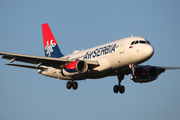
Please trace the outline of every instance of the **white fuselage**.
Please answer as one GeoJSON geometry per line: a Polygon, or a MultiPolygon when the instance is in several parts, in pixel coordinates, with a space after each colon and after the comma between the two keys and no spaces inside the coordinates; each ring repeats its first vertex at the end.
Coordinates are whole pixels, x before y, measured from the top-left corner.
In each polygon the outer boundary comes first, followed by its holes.
{"type": "MultiPolygon", "coordinates": [[[[88,49],[81,51],[76,52],[72,54],[62,57],[63,58],[73,59],[75,60],[77,59],[86,61],[87,60],[94,60],[98,61],[99,65],[100,66],[95,67],[93,70],[88,73],[84,74],[81,77],[81,74],[75,78],[73,78],[75,80],[81,80],[89,78],[100,78],[114,75],[119,74],[125,70],[129,67],[129,64],[134,64],[136,65],[142,63],[146,61],[153,55],[154,51],[153,47],[152,47],[146,39],[141,37],[129,37],[118,40],[105,44],[88,49]],[[130,44],[134,41],[136,41],[132,45],[130,44]],[[137,44],[136,40],[137,41],[139,42],[137,44]]],[[[55,78],[67,80],[71,80],[72,78],[70,77],[63,76],[61,73],[61,69],[57,69],[50,67],[47,68],[49,69],[44,71],[40,70],[38,71],[40,74],[45,75],[49,77],[53,77],[55,78]]]]}

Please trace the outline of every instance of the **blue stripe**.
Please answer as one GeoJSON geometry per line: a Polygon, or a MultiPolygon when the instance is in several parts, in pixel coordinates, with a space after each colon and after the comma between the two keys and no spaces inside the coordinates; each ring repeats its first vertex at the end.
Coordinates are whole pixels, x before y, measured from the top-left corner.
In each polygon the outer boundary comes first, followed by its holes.
{"type": "Polygon", "coordinates": [[[76,72],[76,69],[69,69],[65,67],[64,66],[64,70],[67,72],[72,73],[76,72]]]}

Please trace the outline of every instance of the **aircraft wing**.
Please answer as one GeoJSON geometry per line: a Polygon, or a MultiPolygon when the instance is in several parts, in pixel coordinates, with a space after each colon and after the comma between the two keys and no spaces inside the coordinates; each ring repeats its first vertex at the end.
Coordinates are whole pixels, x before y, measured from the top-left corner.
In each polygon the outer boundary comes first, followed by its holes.
{"type": "MultiPolygon", "coordinates": [[[[164,70],[171,70],[176,69],[180,69],[180,67],[170,67],[156,66],[152,66],[155,67],[159,70],[159,74],[161,74],[161,73],[166,71],[164,70]]],[[[150,65],[137,65],[136,69],[137,67],[137,69],[141,69],[146,67],[150,65]]]]}
{"type": "Polygon", "coordinates": [[[168,69],[166,70],[170,69],[168,70],[175,69],[180,69],[180,67],[156,67],[159,69],[168,69]]]}
{"type": "MultiPolygon", "coordinates": [[[[36,64],[36,68],[37,68],[41,65],[52,67],[56,67],[54,68],[61,67],[59,68],[63,67],[64,64],[69,63],[75,61],[71,59],[61,58],[48,57],[38,56],[28,55],[20,54],[12,53],[4,52],[0,52],[0,55],[3,55],[3,57],[1,58],[5,59],[9,59],[11,64],[12,62],[16,61],[23,62],[27,63],[36,64]]],[[[98,66],[98,61],[96,61],[86,60],[86,63],[89,64],[87,65],[98,66]]],[[[15,66],[14,64],[13,66],[15,66]]]]}

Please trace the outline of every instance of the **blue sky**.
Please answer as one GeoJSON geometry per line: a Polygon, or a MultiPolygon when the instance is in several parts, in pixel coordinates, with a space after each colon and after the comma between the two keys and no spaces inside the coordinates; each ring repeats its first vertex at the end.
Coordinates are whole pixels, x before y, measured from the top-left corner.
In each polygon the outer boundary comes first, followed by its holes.
{"type": "MultiPolygon", "coordinates": [[[[49,23],[56,40],[63,54],[70,54],[75,50],[86,49],[98,45],[120,39],[131,35],[144,37],[151,42],[155,50],[154,56],[144,64],[164,66],[180,66],[179,44],[180,22],[180,2],[176,0],[153,0],[149,1],[139,0],[115,0],[111,1],[107,0],[93,0],[89,1],[79,0],[50,0],[52,1],[44,0],[43,1],[37,0],[16,0],[11,1],[8,0],[0,2],[0,51],[17,53],[33,55],[44,56],[41,28],[41,24],[45,23],[49,23]]],[[[179,87],[180,81],[179,76],[180,70],[170,70],[160,75],[158,79],[152,82],[143,84],[135,83],[130,80],[130,76],[126,76],[122,83],[127,88],[123,95],[113,93],[113,86],[118,83],[117,76],[94,80],[79,81],[79,89],[75,91],[65,89],[66,81],[46,77],[38,74],[36,70],[7,66],[3,64],[10,62],[6,60],[0,59],[0,120],[25,120],[40,119],[47,120],[51,119],[56,120],[60,119],[65,120],[73,119],[84,120],[101,119],[105,120],[114,119],[131,119],[135,120],[144,119],[149,120],[180,119],[180,100],[179,87]]]]}

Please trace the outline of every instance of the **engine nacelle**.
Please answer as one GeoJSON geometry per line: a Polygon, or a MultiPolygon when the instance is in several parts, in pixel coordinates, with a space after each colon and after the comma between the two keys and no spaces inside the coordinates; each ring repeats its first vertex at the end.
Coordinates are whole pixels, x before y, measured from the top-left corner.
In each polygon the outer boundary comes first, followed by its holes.
{"type": "Polygon", "coordinates": [[[87,63],[85,61],[79,60],[77,60],[68,64],[62,69],[61,74],[64,76],[72,76],[76,74],[85,73],[87,71],[88,67],[87,63]]]}
{"type": "Polygon", "coordinates": [[[143,83],[150,82],[158,78],[159,74],[159,70],[155,67],[151,66],[146,66],[148,67],[145,67],[141,69],[136,71],[136,79],[132,81],[135,81],[133,82],[143,83]]]}

